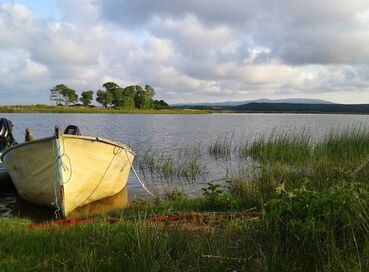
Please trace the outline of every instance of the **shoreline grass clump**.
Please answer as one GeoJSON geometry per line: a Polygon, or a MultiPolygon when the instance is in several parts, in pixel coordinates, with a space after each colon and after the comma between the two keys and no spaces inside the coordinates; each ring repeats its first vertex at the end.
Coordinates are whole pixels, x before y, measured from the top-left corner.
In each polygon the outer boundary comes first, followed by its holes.
{"type": "Polygon", "coordinates": [[[318,160],[321,159],[327,159],[333,161],[344,161],[345,163],[353,161],[355,162],[358,160],[368,157],[369,151],[369,128],[360,126],[350,127],[345,128],[340,131],[330,131],[323,140],[322,142],[318,143],[314,146],[313,151],[314,159],[318,160]]]}
{"type": "Polygon", "coordinates": [[[233,135],[230,136],[228,135],[220,137],[217,137],[215,141],[209,145],[208,150],[209,155],[214,158],[217,159],[224,158],[228,158],[232,155],[231,154],[233,139],[233,135]]]}
{"type": "Polygon", "coordinates": [[[250,143],[246,143],[239,148],[239,157],[244,158],[250,157],[262,163],[269,161],[279,162],[292,163],[296,164],[303,163],[310,157],[311,153],[311,138],[305,134],[297,135],[294,133],[284,133],[277,136],[273,134],[268,137],[263,137],[250,143]]]}
{"type": "Polygon", "coordinates": [[[313,142],[311,138],[303,134],[299,136],[295,134],[287,133],[262,138],[254,142],[243,145],[239,148],[240,158],[246,158],[253,161],[246,163],[247,171],[242,170],[230,175],[228,183],[229,190],[241,203],[261,209],[266,202],[274,197],[275,191],[282,183],[286,190],[293,190],[303,186],[308,190],[320,192],[329,190],[335,186],[340,186],[352,182],[366,185],[369,174],[369,128],[356,126],[330,132],[318,142],[313,142]]]}
{"type": "Polygon", "coordinates": [[[196,180],[201,177],[204,177],[208,172],[206,168],[201,159],[201,155],[199,150],[190,148],[192,151],[180,150],[178,156],[164,152],[160,153],[154,151],[148,150],[142,157],[142,159],[139,158],[138,163],[139,168],[141,173],[146,177],[150,177],[156,179],[164,179],[164,181],[172,180],[176,178],[183,179],[187,180],[188,182],[192,182],[196,180]]]}

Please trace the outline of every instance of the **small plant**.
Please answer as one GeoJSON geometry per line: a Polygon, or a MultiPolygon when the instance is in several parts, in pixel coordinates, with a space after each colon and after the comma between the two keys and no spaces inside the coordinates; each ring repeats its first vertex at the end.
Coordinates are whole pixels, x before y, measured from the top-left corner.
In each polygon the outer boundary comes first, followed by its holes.
{"type": "Polygon", "coordinates": [[[225,193],[221,188],[220,184],[216,184],[208,183],[208,187],[206,188],[202,188],[203,194],[206,200],[209,207],[210,208],[223,209],[227,209],[232,207],[234,203],[234,201],[229,194],[225,193]]]}
{"type": "Polygon", "coordinates": [[[164,197],[166,200],[177,201],[182,201],[188,199],[188,197],[184,192],[177,189],[174,189],[173,191],[165,193],[164,197]]]}
{"type": "Polygon", "coordinates": [[[210,202],[214,202],[223,194],[223,190],[219,187],[222,187],[218,184],[216,184],[208,183],[208,187],[206,188],[202,188],[203,194],[204,197],[210,202]]]}

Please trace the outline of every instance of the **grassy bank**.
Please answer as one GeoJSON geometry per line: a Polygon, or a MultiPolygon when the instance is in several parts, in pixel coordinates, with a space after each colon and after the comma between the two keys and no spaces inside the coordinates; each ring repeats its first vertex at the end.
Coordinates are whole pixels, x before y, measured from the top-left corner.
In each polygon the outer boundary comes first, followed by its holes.
{"type": "Polygon", "coordinates": [[[70,106],[59,106],[37,105],[19,105],[15,106],[0,106],[0,113],[83,113],[106,114],[206,114],[212,111],[200,110],[172,109],[167,109],[153,110],[155,109],[148,110],[130,109],[108,108],[108,109],[97,107],[86,107],[78,106],[80,107],[70,106]]]}
{"type": "Polygon", "coordinates": [[[179,193],[173,194],[166,200],[157,203],[141,202],[126,211],[113,213],[108,217],[99,217],[92,223],[86,223],[65,228],[52,225],[33,230],[29,229],[30,220],[5,218],[0,220],[0,271],[123,271],[202,271],[368,271],[369,267],[368,207],[367,203],[369,195],[367,188],[353,183],[333,188],[324,192],[311,191],[304,188],[288,191],[282,188],[265,205],[262,218],[246,217],[218,217],[225,212],[245,210],[247,206],[235,196],[210,188],[201,198],[187,199],[179,193]],[[173,222],[156,222],[151,219],[160,214],[163,219],[190,212],[214,211],[218,214],[195,217],[173,222]]]}
{"type": "MultiPolygon", "coordinates": [[[[369,131],[365,128],[351,128],[343,131],[329,133],[319,143],[307,136],[284,133],[237,145],[231,136],[222,137],[212,142],[206,152],[215,159],[223,158],[223,163],[236,154],[241,161],[239,172],[228,175],[226,186],[209,184],[202,189],[202,195],[197,198],[190,198],[180,191],[169,192],[156,201],[136,200],[128,209],[97,217],[93,223],[74,225],[66,229],[56,226],[47,226],[41,229],[29,230],[27,226],[32,221],[25,219],[0,218],[0,271],[51,271],[55,270],[76,271],[184,271],[369,271],[369,186],[367,180],[369,168],[365,163],[369,153],[369,131]],[[193,215],[179,220],[154,220],[158,215],[162,219],[172,218],[189,213],[193,215]],[[258,212],[262,217],[236,216],[248,211],[258,212]]],[[[203,170],[201,149],[181,155],[179,162],[165,154],[158,158],[149,153],[140,160],[145,171],[179,177],[181,172],[188,176],[201,175],[203,170]]]]}

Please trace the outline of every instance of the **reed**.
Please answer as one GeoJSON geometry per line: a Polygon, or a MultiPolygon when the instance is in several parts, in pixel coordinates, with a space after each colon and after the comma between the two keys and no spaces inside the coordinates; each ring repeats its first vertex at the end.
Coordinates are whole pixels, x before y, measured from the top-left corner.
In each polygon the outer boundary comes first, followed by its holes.
{"type": "Polygon", "coordinates": [[[247,142],[238,148],[240,157],[245,158],[250,157],[262,163],[270,161],[276,162],[293,163],[303,163],[310,157],[311,153],[311,138],[302,132],[299,134],[286,132],[278,135],[272,134],[269,137],[263,136],[258,139],[251,142],[247,142]]]}
{"type": "Polygon", "coordinates": [[[210,144],[208,148],[208,152],[210,156],[216,159],[223,158],[229,158],[231,154],[233,138],[233,135],[227,135],[225,136],[217,137],[214,142],[210,143],[210,144]]]}
{"type": "Polygon", "coordinates": [[[322,142],[317,144],[314,148],[314,156],[316,160],[327,160],[334,161],[338,163],[356,162],[357,161],[367,157],[369,153],[369,128],[364,126],[350,126],[337,131],[330,131],[326,136],[322,142]]]}
{"type": "Polygon", "coordinates": [[[247,161],[248,171],[238,171],[238,173],[232,173],[229,184],[230,190],[240,199],[261,208],[266,201],[273,197],[275,190],[280,184],[284,184],[286,189],[291,190],[304,186],[308,189],[319,191],[329,190],[331,187],[353,181],[365,183],[369,174],[369,163],[359,171],[355,172],[369,157],[369,131],[368,127],[354,126],[328,132],[320,142],[313,142],[311,137],[305,134],[299,135],[288,133],[282,133],[260,138],[256,141],[244,144],[239,147],[240,158],[251,158],[254,162],[254,166],[247,161]]]}
{"type": "Polygon", "coordinates": [[[207,173],[206,167],[201,159],[201,151],[196,147],[188,148],[180,149],[177,155],[164,152],[160,152],[148,150],[138,160],[138,165],[141,172],[144,176],[148,176],[155,179],[171,180],[175,178],[183,179],[192,182],[201,177],[204,177],[207,173]]]}

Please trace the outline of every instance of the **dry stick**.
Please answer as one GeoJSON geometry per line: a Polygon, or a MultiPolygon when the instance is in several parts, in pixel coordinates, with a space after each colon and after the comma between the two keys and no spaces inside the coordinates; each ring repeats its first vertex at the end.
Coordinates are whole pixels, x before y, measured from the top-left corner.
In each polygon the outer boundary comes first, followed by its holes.
{"type": "Polygon", "coordinates": [[[227,257],[223,256],[211,255],[202,255],[203,258],[212,258],[225,260],[238,261],[238,262],[249,261],[250,259],[251,258],[245,259],[247,258],[243,258],[227,257]]]}

